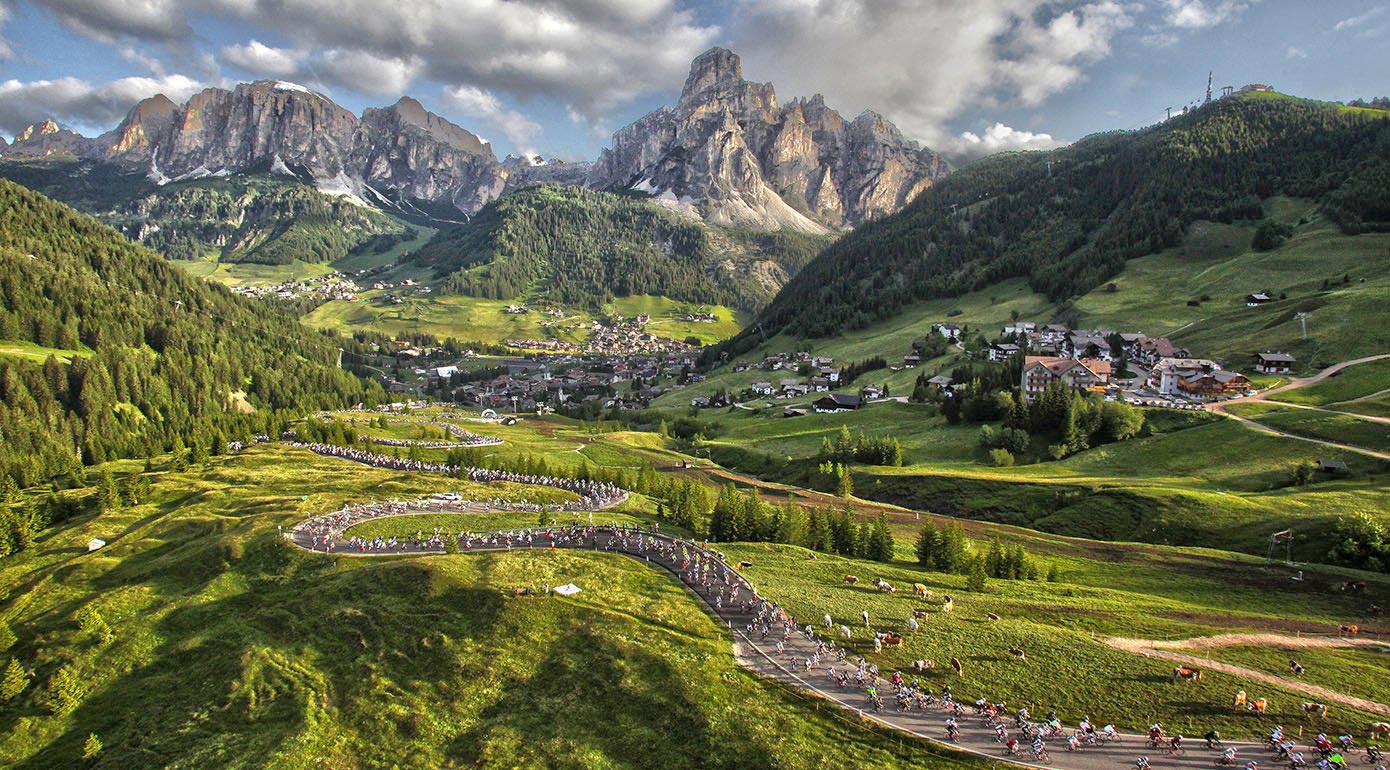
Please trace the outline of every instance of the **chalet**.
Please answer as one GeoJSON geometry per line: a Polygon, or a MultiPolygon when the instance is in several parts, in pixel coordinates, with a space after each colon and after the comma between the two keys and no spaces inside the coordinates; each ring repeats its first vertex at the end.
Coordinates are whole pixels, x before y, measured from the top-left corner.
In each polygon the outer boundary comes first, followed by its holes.
{"type": "Polygon", "coordinates": [[[962,331],[958,325],[952,324],[941,323],[939,324],[933,324],[931,328],[932,331],[939,334],[949,340],[957,340],[960,338],[962,331]]]}
{"type": "Polygon", "coordinates": [[[830,393],[816,400],[812,405],[817,413],[832,413],[856,410],[860,408],[862,404],[861,396],[846,394],[830,393]]]}
{"type": "Polygon", "coordinates": [[[1021,387],[1027,401],[1032,402],[1055,382],[1061,382],[1073,388],[1084,390],[1107,385],[1112,374],[1109,362],[1093,359],[1081,359],[1057,357],[1026,356],[1021,378],[1021,387]]]}
{"type": "Polygon", "coordinates": [[[784,398],[799,398],[807,396],[810,392],[810,388],[807,384],[796,383],[789,385],[784,385],[782,389],[782,394],[784,398]]]}
{"type": "Polygon", "coordinates": [[[1318,466],[1319,470],[1326,473],[1339,475],[1348,473],[1348,467],[1346,463],[1342,461],[1327,459],[1318,459],[1318,466]]]}
{"type": "Polygon", "coordinates": [[[810,385],[813,392],[828,392],[831,388],[831,382],[827,377],[815,376],[810,379],[810,385]]]}
{"type": "Polygon", "coordinates": [[[1178,347],[1166,338],[1152,338],[1146,337],[1127,346],[1127,353],[1131,359],[1150,366],[1165,358],[1189,358],[1191,354],[1187,349],[1178,347]]]}
{"type": "Polygon", "coordinates": [[[865,401],[880,399],[884,397],[885,393],[883,389],[879,387],[870,385],[860,389],[860,398],[865,401]]]}
{"type": "Polygon", "coordinates": [[[802,408],[785,407],[782,413],[783,417],[791,418],[794,417],[802,417],[808,414],[807,409],[802,408]]]}
{"type": "Polygon", "coordinates": [[[1294,356],[1284,353],[1266,352],[1255,355],[1255,369],[1261,373],[1270,374],[1286,373],[1290,372],[1296,360],[1294,356]]]}
{"type": "Polygon", "coordinates": [[[747,371],[751,367],[747,361],[740,360],[735,362],[734,369],[735,372],[743,372],[747,371]]]}
{"type": "Polygon", "coordinates": [[[1232,396],[1246,390],[1251,386],[1248,378],[1236,372],[1223,371],[1215,362],[1204,359],[1176,358],[1166,358],[1159,361],[1151,371],[1148,382],[1149,386],[1166,395],[1189,395],[1203,397],[1232,396]]]}
{"type": "Polygon", "coordinates": [[[840,371],[832,367],[822,367],[819,373],[833,383],[838,383],[840,380],[840,371]]]}
{"type": "Polygon", "coordinates": [[[1043,327],[1039,331],[1039,341],[1044,344],[1049,345],[1060,345],[1066,338],[1070,331],[1067,326],[1060,324],[1050,324],[1043,327]]]}
{"type": "Polygon", "coordinates": [[[1274,299],[1269,294],[1262,292],[1246,295],[1245,300],[1247,307],[1254,307],[1274,301],[1274,299]]]}
{"type": "Polygon", "coordinates": [[[771,381],[756,381],[751,384],[750,388],[755,394],[765,396],[771,396],[773,393],[773,387],[771,381]]]}
{"type": "Polygon", "coordinates": [[[989,349],[988,356],[990,361],[998,362],[1005,361],[1019,353],[1021,349],[1018,345],[1011,343],[992,343],[989,349]]]}
{"type": "Polygon", "coordinates": [[[904,356],[903,361],[906,368],[914,368],[921,363],[921,357],[915,354],[912,354],[904,356]]]}
{"type": "Polygon", "coordinates": [[[1099,332],[1076,332],[1067,337],[1065,349],[1074,357],[1079,358],[1085,357],[1102,358],[1108,361],[1111,360],[1111,347],[1106,335],[1099,332]]]}
{"type": "Polygon", "coordinates": [[[1015,322],[1003,328],[1002,336],[1007,337],[1014,336],[1023,337],[1035,331],[1036,329],[1036,322],[1015,322]]]}
{"type": "Polygon", "coordinates": [[[521,305],[509,304],[505,310],[506,314],[524,314],[528,312],[528,310],[525,305],[521,305]]]}
{"type": "Polygon", "coordinates": [[[1250,380],[1241,373],[1221,370],[1213,370],[1194,373],[1177,379],[1177,385],[1180,392],[1191,396],[1204,397],[1217,397],[1238,395],[1250,387],[1250,380]]]}
{"type": "Polygon", "coordinates": [[[943,390],[949,389],[953,385],[954,381],[950,376],[944,375],[937,375],[927,380],[927,385],[935,386],[943,390]]]}

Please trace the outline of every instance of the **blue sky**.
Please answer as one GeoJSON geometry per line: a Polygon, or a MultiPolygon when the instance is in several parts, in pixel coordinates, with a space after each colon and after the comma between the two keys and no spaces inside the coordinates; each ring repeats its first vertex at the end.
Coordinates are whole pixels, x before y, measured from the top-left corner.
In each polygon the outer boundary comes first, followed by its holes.
{"type": "Polygon", "coordinates": [[[747,79],[773,82],[781,100],[823,92],[829,105],[851,117],[868,108],[889,117],[911,138],[961,157],[1005,149],[1050,147],[1098,131],[1139,127],[1202,95],[1209,69],[1218,86],[1262,82],[1296,95],[1337,100],[1390,94],[1390,9],[1385,2],[1271,0],[429,0],[0,0],[0,132],[8,136],[44,116],[91,135],[111,127],[137,99],[162,91],[179,102],[201,88],[270,77],[308,84],[354,112],[411,94],[433,110],[492,141],[499,154],[522,151],[573,160],[594,158],[614,129],[677,97],[691,58],[714,44],[741,54],[747,79]]]}

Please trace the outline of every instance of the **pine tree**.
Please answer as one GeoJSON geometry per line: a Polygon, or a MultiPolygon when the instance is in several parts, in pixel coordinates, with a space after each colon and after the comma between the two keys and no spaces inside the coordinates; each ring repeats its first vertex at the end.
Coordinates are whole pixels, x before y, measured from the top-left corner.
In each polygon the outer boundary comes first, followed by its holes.
{"type": "Polygon", "coordinates": [[[103,745],[96,733],[90,733],[84,744],[82,756],[83,760],[88,761],[96,759],[102,750],[103,745]]]}
{"type": "Polygon", "coordinates": [[[119,487],[109,468],[103,468],[100,473],[97,486],[98,504],[103,512],[113,511],[121,507],[121,497],[119,487]]]}
{"type": "Polygon", "coordinates": [[[72,664],[63,666],[50,678],[43,703],[56,714],[65,714],[71,711],[80,703],[82,696],[82,684],[72,664]]]}
{"type": "Polygon", "coordinates": [[[936,567],[936,558],[940,543],[940,534],[929,519],[921,529],[914,547],[914,552],[918,565],[930,569],[936,567]]]}
{"type": "Polygon", "coordinates": [[[968,590],[976,592],[982,592],[986,589],[988,580],[987,570],[984,557],[977,556],[972,562],[970,570],[967,576],[966,586],[968,590]]]}
{"type": "Polygon", "coordinates": [[[188,451],[181,437],[176,436],[173,441],[171,451],[170,469],[174,472],[185,472],[188,468],[188,451]]]}
{"type": "Polygon", "coordinates": [[[0,699],[10,701],[17,697],[28,687],[29,677],[16,658],[11,658],[3,676],[0,680],[0,699]]]}
{"type": "Polygon", "coordinates": [[[847,498],[851,497],[854,489],[852,476],[848,467],[843,464],[836,464],[836,494],[838,497],[847,498]]]}
{"type": "Polygon", "coordinates": [[[894,558],[895,545],[893,536],[885,515],[881,512],[874,523],[870,538],[869,558],[883,562],[891,562],[894,558]]]}

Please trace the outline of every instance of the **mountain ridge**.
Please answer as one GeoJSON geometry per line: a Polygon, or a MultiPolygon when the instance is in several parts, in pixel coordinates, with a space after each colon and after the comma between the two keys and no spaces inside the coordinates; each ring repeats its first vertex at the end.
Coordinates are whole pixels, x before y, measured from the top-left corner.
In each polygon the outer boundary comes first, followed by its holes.
{"type": "MultiPolygon", "coordinates": [[[[803,337],[826,337],[888,318],[911,303],[972,292],[1011,278],[1026,278],[1031,288],[1056,302],[1081,294],[1114,276],[1128,260],[1175,245],[1191,222],[1203,219],[1222,222],[1263,217],[1261,200],[1280,194],[1319,200],[1325,214],[1347,233],[1390,229],[1390,197],[1383,182],[1390,174],[1382,149],[1390,139],[1390,119],[1336,105],[1271,94],[1248,94],[1220,100],[1191,113],[1139,131],[1096,134],[1063,149],[1045,152],[1001,154],[974,163],[925,193],[904,210],[860,228],[836,242],[793,278],[759,317],[765,334],[785,331],[803,337]]],[[[736,350],[756,343],[748,333],[731,344],[736,350]]]]}
{"type": "Polygon", "coordinates": [[[116,128],[90,139],[46,120],[25,129],[9,145],[0,145],[0,155],[14,160],[63,156],[113,163],[130,174],[143,174],[156,184],[252,171],[299,178],[330,194],[347,196],[365,204],[448,219],[470,215],[508,192],[533,183],[556,182],[613,191],[629,190],[651,194],[666,205],[720,224],[827,233],[895,211],[951,170],[942,156],[903,138],[895,126],[869,111],[848,122],[816,96],[779,105],[772,84],[745,82],[737,54],[715,47],[695,59],[676,107],[663,107],[614,133],[611,143],[593,163],[545,162],[537,158],[499,158],[477,135],[428,110],[411,96],[355,115],[319,92],[277,79],[202,89],[180,106],[160,93],[134,104],[116,128]]]}

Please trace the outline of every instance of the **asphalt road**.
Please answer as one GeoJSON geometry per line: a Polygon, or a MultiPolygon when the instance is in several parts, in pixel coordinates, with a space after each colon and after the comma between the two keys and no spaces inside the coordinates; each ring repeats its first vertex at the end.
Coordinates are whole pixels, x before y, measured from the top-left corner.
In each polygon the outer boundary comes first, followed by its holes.
{"type": "MultiPolygon", "coordinates": [[[[948,742],[945,727],[946,713],[938,703],[921,711],[898,711],[886,682],[879,682],[883,694],[883,711],[874,712],[863,690],[852,683],[840,687],[825,671],[830,664],[841,670],[848,664],[824,659],[811,671],[793,669],[793,658],[803,662],[815,651],[815,644],[799,634],[792,634],[779,653],[774,637],[764,641],[752,639],[743,632],[751,619],[732,605],[716,609],[716,596],[724,587],[691,585],[682,579],[677,566],[657,554],[626,551],[607,528],[601,528],[581,546],[567,545],[556,546],[622,554],[640,560],[671,575],[700,600],[702,606],[730,632],[736,662],[756,674],[834,704],[859,717],[908,734],[991,759],[1032,766],[1065,768],[1069,770],[1121,770],[1133,766],[1137,757],[1147,756],[1153,768],[1214,768],[1220,751],[1205,749],[1198,736],[1188,736],[1186,753],[1172,757],[1161,749],[1150,749],[1144,736],[1122,734],[1112,742],[1067,752],[1065,736],[1048,741],[1048,761],[1035,761],[1023,741],[1023,756],[1006,757],[993,729],[967,707],[965,716],[958,718],[959,740],[948,742]]],[[[1274,756],[1261,745],[1249,743],[1229,743],[1238,749],[1238,769],[1253,758],[1266,768],[1275,766],[1274,756]]],[[[357,552],[341,549],[330,552],[336,556],[369,557],[442,553],[442,549],[420,548],[410,545],[393,550],[357,552]]],[[[468,552],[519,550],[529,547],[515,540],[512,545],[473,546],[468,552]]],[[[303,533],[290,532],[286,537],[299,547],[316,552],[311,538],[303,533]]],[[[968,677],[956,687],[959,697],[968,705],[981,695],[970,690],[968,677]]],[[[872,631],[848,619],[836,618],[832,622],[852,627],[852,633],[861,638],[872,631]]],[[[757,590],[746,577],[734,570],[742,597],[757,590]]],[[[530,547],[539,550],[550,549],[550,540],[538,536],[530,547]]],[[[1095,720],[1103,725],[1103,697],[1099,697],[1095,720]]],[[[672,539],[659,533],[645,532],[646,538],[672,539]]],[[[1067,724],[1067,735],[1075,729],[1075,721],[1067,724]]],[[[1316,759],[1316,752],[1307,749],[1307,756],[1316,759]]],[[[823,627],[816,630],[833,638],[823,627]]],[[[1360,756],[1348,758],[1355,764],[1360,756]]]]}

